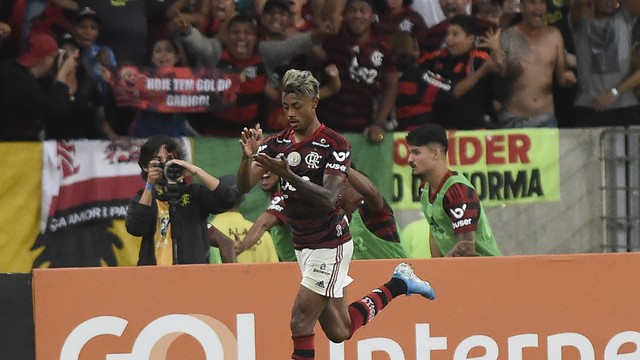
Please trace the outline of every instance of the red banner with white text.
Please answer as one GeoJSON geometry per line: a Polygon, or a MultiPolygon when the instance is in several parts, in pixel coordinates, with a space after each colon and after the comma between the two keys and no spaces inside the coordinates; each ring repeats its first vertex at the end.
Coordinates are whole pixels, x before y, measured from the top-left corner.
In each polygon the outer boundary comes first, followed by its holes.
{"type": "Polygon", "coordinates": [[[241,79],[240,73],[214,68],[164,67],[160,68],[140,68],[136,66],[127,65],[121,67],[116,71],[117,75],[113,85],[116,102],[119,107],[125,107],[150,110],[163,113],[188,112],[203,112],[223,109],[235,103],[241,79]]]}

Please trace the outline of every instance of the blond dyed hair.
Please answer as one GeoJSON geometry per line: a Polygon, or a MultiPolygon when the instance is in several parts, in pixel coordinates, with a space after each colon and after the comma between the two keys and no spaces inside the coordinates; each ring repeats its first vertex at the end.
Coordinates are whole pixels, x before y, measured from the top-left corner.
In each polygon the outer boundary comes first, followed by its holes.
{"type": "Polygon", "coordinates": [[[319,91],[320,85],[318,80],[314,77],[310,71],[291,69],[286,72],[283,78],[283,88],[282,92],[286,94],[293,94],[299,97],[308,97],[312,99],[315,99],[319,98],[319,91]]]}

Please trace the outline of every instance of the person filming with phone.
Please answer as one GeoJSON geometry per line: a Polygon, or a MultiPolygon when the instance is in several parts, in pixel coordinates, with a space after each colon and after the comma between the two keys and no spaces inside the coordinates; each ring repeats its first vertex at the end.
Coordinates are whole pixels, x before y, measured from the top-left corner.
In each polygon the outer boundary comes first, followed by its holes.
{"type": "Polygon", "coordinates": [[[129,203],[126,219],[126,228],[130,234],[142,237],[138,265],[209,264],[210,244],[208,236],[207,220],[210,214],[221,213],[231,208],[236,202],[240,195],[235,186],[225,186],[216,178],[197,166],[184,160],[178,143],[169,137],[161,135],[149,138],[141,147],[138,163],[142,170],[141,176],[145,179],[146,185],[129,203]],[[187,181],[190,177],[198,177],[200,184],[187,181]]]}
{"type": "Polygon", "coordinates": [[[29,37],[27,50],[16,59],[10,59],[0,63],[0,141],[37,141],[44,140],[46,131],[51,125],[52,115],[57,115],[62,113],[70,107],[71,101],[69,74],[76,71],[78,52],[73,52],[64,58],[55,39],[48,35],[42,34],[37,34],[29,37]],[[43,80],[48,77],[53,77],[47,86],[43,80]]]}

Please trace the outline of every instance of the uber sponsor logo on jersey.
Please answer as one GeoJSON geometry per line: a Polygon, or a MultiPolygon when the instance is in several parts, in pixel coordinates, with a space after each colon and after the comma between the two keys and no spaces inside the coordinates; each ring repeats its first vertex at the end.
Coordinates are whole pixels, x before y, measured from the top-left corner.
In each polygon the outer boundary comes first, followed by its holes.
{"type": "Polygon", "coordinates": [[[453,223],[453,228],[454,230],[463,226],[471,225],[472,223],[472,219],[466,218],[468,219],[462,219],[457,221],[453,223]]]}
{"type": "Polygon", "coordinates": [[[333,154],[334,158],[339,162],[343,162],[346,160],[350,153],[349,151],[343,152],[338,152],[334,151],[333,154]]]}
{"type": "Polygon", "coordinates": [[[328,163],[326,166],[326,168],[340,170],[344,172],[348,171],[347,170],[346,166],[344,165],[339,164],[335,163],[328,163]]]}
{"type": "Polygon", "coordinates": [[[463,217],[467,207],[467,204],[463,204],[462,206],[454,209],[450,209],[451,214],[457,219],[461,219],[463,217]]]}

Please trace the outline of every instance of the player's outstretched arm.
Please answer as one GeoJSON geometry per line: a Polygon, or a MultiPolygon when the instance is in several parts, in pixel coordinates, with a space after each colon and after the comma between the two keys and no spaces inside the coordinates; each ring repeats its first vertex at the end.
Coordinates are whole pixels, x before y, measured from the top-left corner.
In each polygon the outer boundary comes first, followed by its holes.
{"type": "Polygon", "coordinates": [[[349,172],[348,179],[349,183],[364,197],[365,205],[375,212],[382,210],[384,206],[384,199],[383,197],[370,179],[355,169],[351,168],[349,172]]]}
{"type": "Polygon", "coordinates": [[[343,176],[325,174],[322,187],[312,182],[304,179],[292,171],[284,155],[281,155],[277,158],[273,158],[263,153],[260,153],[253,156],[254,161],[267,170],[285,180],[298,191],[304,193],[310,203],[316,205],[318,211],[328,211],[332,209],[337,202],[340,191],[345,180],[343,176]]]}
{"type": "Polygon", "coordinates": [[[255,245],[262,236],[270,229],[274,226],[279,225],[280,221],[277,217],[272,214],[267,212],[263,212],[258,218],[241,241],[236,242],[235,246],[235,250],[236,256],[255,245]]]}
{"type": "Polygon", "coordinates": [[[208,231],[208,235],[211,246],[217,247],[220,251],[220,255],[223,263],[236,263],[237,260],[234,248],[235,242],[220,231],[214,227],[210,227],[208,231]]]}

